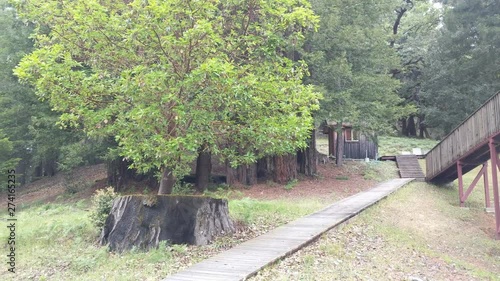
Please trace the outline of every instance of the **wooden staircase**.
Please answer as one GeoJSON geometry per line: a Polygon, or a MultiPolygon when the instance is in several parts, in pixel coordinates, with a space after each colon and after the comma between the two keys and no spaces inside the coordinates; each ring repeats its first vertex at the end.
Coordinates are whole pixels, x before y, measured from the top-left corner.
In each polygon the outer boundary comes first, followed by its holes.
{"type": "Polygon", "coordinates": [[[403,178],[414,178],[418,180],[425,180],[425,176],[421,168],[416,155],[400,155],[396,156],[396,162],[399,169],[400,177],[403,178]]]}

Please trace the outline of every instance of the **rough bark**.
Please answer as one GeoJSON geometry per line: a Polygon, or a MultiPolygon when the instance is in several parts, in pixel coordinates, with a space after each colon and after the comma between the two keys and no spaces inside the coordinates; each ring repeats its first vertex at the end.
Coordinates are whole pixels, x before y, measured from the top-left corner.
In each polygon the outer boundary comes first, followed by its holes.
{"type": "Polygon", "coordinates": [[[335,130],[331,127],[328,127],[328,144],[329,150],[328,155],[331,156],[335,156],[336,150],[336,149],[335,130]]]}
{"type": "Polygon", "coordinates": [[[308,146],[304,149],[297,152],[298,172],[303,174],[307,176],[314,176],[317,172],[317,162],[318,160],[316,148],[316,131],[312,130],[310,138],[308,141],[308,146]]]}
{"type": "Polygon", "coordinates": [[[132,164],[130,161],[124,160],[121,158],[117,158],[107,162],[107,181],[108,185],[113,186],[116,191],[120,191],[128,182],[132,181],[141,182],[146,181],[145,184],[152,188],[158,188],[158,182],[154,175],[154,171],[144,174],[137,173],[136,169],[131,169],[128,167],[132,164]]]}
{"type": "Polygon", "coordinates": [[[400,119],[402,127],[401,130],[401,132],[403,136],[407,136],[408,132],[407,125],[407,121],[406,117],[404,117],[400,119]]]}
{"type": "Polygon", "coordinates": [[[419,117],[419,138],[424,138],[429,137],[425,122],[425,116],[424,114],[420,114],[419,117]]]}
{"type": "Polygon", "coordinates": [[[133,170],[127,168],[130,164],[129,161],[124,161],[120,159],[116,159],[107,162],[107,179],[108,185],[113,186],[117,192],[124,186],[125,182],[129,179],[134,178],[135,174],[133,170]]]}
{"type": "Polygon", "coordinates": [[[417,135],[415,122],[415,118],[412,114],[409,118],[408,116],[407,127],[407,136],[412,137],[416,137],[417,135]]]}
{"type": "Polygon", "coordinates": [[[344,140],[343,131],[342,129],[338,131],[337,139],[336,156],[336,165],[340,167],[341,166],[343,165],[344,146],[344,140]]]}
{"type": "Polygon", "coordinates": [[[160,181],[160,187],[159,185],[158,195],[171,194],[173,190],[173,187],[175,183],[175,178],[173,174],[169,169],[165,168],[163,170],[162,177],[160,181]]]}
{"type": "Polygon", "coordinates": [[[272,170],[271,172],[272,166],[272,158],[270,157],[266,157],[258,160],[256,165],[257,167],[257,178],[260,179],[270,179],[272,175],[272,170]]]}
{"type": "Polygon", "coordinates": [[[227,160],[225,164],[226,170],[226,184],[231,185],[233,185],[237,183],[236,169],[232,168],[227,160]]]}
{"type": "Polygon", "coordinates": [[[210,181],[211,171],[212,166],[211,163],[211,154],[208,150],[201,149],[199,152],[197,160],[196,171],[196,176],[195,187],[198,192],[202,192],[207,189],[208,185],[210,181]]]}
{"type": "Polygon", "coordinates": [[[297,162],[296,155],[285,155],[281,156],[274,156],[273,159],[274,164],[273,179],[276,183],[282,184],[286,184],[292,180],[297,178],[297,162]]]}
{"type": "Polygon", "coordinates": [[[229,185],[233,185],[236,183],[241,183],[247,185],[252,185],[257,183],[257,164],[242,165],[236,168],[232,168],[227,162],[226,164],[226,183],[229,185]]]}
{"type": "Polygon", "coordinates": [[[100,237],[100,245],[108,244],[111,251],[122,252],[135,248],[145,250],[157,247],[161,241],[167,241],[174,244],[182,244],[205,245],[211,242],[216,236],[228,234],[234,232],[235,228],[229,216],[227,200],[198,196],[136,196],[121,196],[115,200],[100,237]]]}

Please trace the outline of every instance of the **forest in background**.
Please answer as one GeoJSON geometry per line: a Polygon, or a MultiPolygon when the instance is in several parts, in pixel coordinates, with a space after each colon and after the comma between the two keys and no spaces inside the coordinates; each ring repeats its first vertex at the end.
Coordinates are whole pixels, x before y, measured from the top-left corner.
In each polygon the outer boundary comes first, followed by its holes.
{"type": "MultiPolygon", "coordinates": [[[[292,9],[288,25],[281,27],[272,21],[280,18],[251,16],[265,12],[275,16],[277,10],[257,1],[244,1],[231,8],[240,12],[225,16],[225,23],[232,22],[233,26],[218,34],[209,30],[213,40],[205,42],[211,48],[203,51],[212,54],[215,49],[220,56],[191,76],[228,74],[208,85],[201,80],[189,80],[191,89],[210,89],[196,94],[203,103],[212,107],[198,107],[188,103],[194,110],[178,111],[199,120],[195,131],[182,142],[194,144],[185,152],[193,160],[202,152],[218,153],[237,163],[248,163],[256,160],[258,150],[264,153],[288,153],[306,146],[307,131],[313,124],[298,124],[299,118],[280,122],[284,116],[278,116],[271,122],[258,116],[270,116],[267,111],[273,111],[295,102],[301,104],[303,116],[314,115],[316,125],[325,119],[355,124],[360,130],[383,134],[395,134],[413,137],[439,138],[447,133],[500,88],[500,2],[491,0],[423,1],[395,0],[376,3],[348,0],[320,1],[293,1],[290,5],[303,8],[299,13],[292,9]],[[244,97],[252,90],[242,90],[240,98],[229,100],[240,116],[216,115],[223,111],[210,101],[214,93],[234,88],[237,83],[267,94],[259,98],[274,106],[261,108],[249,102],[254,96],[244,97]],[[223,144],[230,138],[233,147],[222,147],[219,136],[206,135],[213,129],[205,127],[215,121],[231,125],[223,144]],[[301,133],[295,141],[283,142],[285,136],[291,136],[296,126],[301,126],[301,133]],[[278,80],[271,80],[263,67],[282,66],[274,73],[278,80]],[[251,60],[244,51],[229,48],[240,43],[254,52],[251,60]],[[256,80],[239,80],[238,69],[244,69],[256,80]],[[294,73],[293,85],[286,83],[294,69],[301,69],[300,74],[294,73]],[[247,32],[248,25],[250,31],[240,42],[241,34],[231,34],[231,30],[247,32]],[[230,56],[239,68],[221,62],[230,56]],[[249,17],[247,26],[239,25],[239,17],[249,17]],[[240,128],[254,126],[267,129],[246,131],[240,128]],[[277,134],[281,135],[270,145],[269,140],[277,134]],[[194,146],[196,137],[204,140],[194,146]],[[282,89],[274,86],[280,82],[282,89]]],[[[141,171],[160,170],[162,163],[155,165],[151,159],[134,159],[134,155],[146,155],[157,143],[153,142],[141,150],[124,150],[124,144],[117,136],[116,130],[126,130],[137,139],[128,145],[133,148],[144,141],[144,132],[123,126],[107,132],[88,130],[109,117],[82,122],[80,118],[69,127],[71,108],[85,109],[80,100],[68,101],[67,108],[61,107],[61,101],[49,96],[55,93],[64,101],[65,89],[55,88],[55,84],[20,83],[19,76],[30,71],[42,62],[25,58],[15,77],[14,71],[24,57],[59,42],[52,32],[54,21],[61,21],[61,28],[84,28],[72,18],[55,18],[48,15],[57,12],[57,6],[34,9],[39,5],[48,5],[54,1],[9,2],[1,0],[0,68],[0,165],[2,170],[15,167],[22,184],[84,165],[131,158],[142,164],[141,171]],[[22,16],[15,9],[16,4],[22,16]]],[[[81,49],[76,63],[97,76],[103,69],[109,74],[115,65],[93,65],[81,49]]],[[[116,77],[112,76],[94,89],[111,89],[116,77]]],[[[174,146],[160,152],[176,160],[178,149],[174,146]]],[[[61,70],[47,62],[46,75],[61,74],[61,70]]],[[[212,29],[219,18],[215,17],[209,23],[211,7],[202,7],[207,10],[206,23],[212,29]]],[[[129,63],[140,61],[146,56],[139,52],[136,58],[131,57],[129,63]]],[[[87,35],[89,41],[102,39],[92,31],[87,35]]],[[[162,74],[159,68],[154,77],[141,74],[153,81],[162,74]]],[[[152,28],[137,19],[137,28],[152,28]]],[[[109,46],[103,46],[100,55],[109,55],[109,46]]],[[[117,32],[111,24],[104,26],[110,32],[117,32]]],[[[36,81],[40,77],[26,76],[24,80],[36,81]]],[[[103,18],[93,17],[97,27],[103,18]]],[[[229,96],[218,96],[219,101],[227,101],[229,96]]],[[[124,54],[115,58],[121,61],[128,56],[124,54]]],[[[130,115],[125,118],[145,118],[137,115],[130,115]]],[[[136,64],[137,73],[143,70],[136,64]]],[[[204,53],[194,57],[203,59],[204,53]]],[[[150,92],[144,91],[144,99],[150,92]]]]}

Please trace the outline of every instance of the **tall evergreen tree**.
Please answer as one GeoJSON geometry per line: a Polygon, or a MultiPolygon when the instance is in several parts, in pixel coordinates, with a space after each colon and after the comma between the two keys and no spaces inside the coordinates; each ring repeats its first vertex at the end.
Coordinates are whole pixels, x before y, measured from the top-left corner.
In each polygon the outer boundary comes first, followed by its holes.
{"type": "Polygon", "coordinates": [[[428,58],[427,54],[429,46],[434,38],[436,28],[440,21],[440,9],[434,7],[432,3],[426,0],[401,0],[394,12],[392,27],[392,37],[390,43],[397,53],[401,61],[401,65],[391,71],[394,78],[400,80],[402,85],[398,92],[399,96],[404,99],[404,104],[414,106],[417,111],[400,119],[402,135],[414,137],[418,136],[421,137],[429,136],[426,128],[425,115],[422,109],[423,106],[420,94],[423,78],[423,71],[426,66],[428,58]]]}
{"type": "Polygon", "coordinates": [[[15,166],[19,182],[24,183],[41,176],[52,175],[60,168],[68,168],[95,161],[98,153],[102,153],[103,149],[96,149],[95,142],[85,141],[84,135],[75,131],[61,130],[57,122],[60,114],[51,110],[48,103],[38,100],[33,90],[25,85],[21,85],[13,74],[13,70],[23,56],[29,53],[33,48],[33,40],[29,38],[33,30],[33,25],[24,22],[18,18],[16,10],[5,1],[0,0],[0,28],[3,32],[0,35],[0,88],[0,129],[11,144],[10,155],[18,160],[15,166]],[[92,151],[87,148],[93,147],[92,151]],[[73,145],[73,149],[69,149],[73,145]]]}
{"type": "Polygon", "coordinates": [[[425,81],[423,85],[423,95],[427,120],[430,126],[440,129],[444,133],[448,133],[486,100],[500,89],[500,2],[495,0],[457,0],[448,2],[442,27],[438,30],[436,39],[429,50],[429,66],[425,70],[425,81]]]}
{"type": "Polygon", "coordinates": [[[323,89],[324,98],[321,102],[321,111],[318,118],[334,121],[339,124],[348,122],[366,133],[378,133],[390,131],[398,118],[407,114],[408,109],[400,105],[402,101],[398,96],[396,91],[400,84],[398,80],[392,79],[391,70],[399,67],[399,59],[394,49],[388,45],[391,35],[387,28],[395,1],[377,3],[349,0],[350,1],[338,0],[332,1],[316,0],[312,2],[314,11],[321,16],[320,27],[317,33],[312,35],[307,46],[310,52],[306,55],[311,69],[311,78],[307,81],[323,89]]]}

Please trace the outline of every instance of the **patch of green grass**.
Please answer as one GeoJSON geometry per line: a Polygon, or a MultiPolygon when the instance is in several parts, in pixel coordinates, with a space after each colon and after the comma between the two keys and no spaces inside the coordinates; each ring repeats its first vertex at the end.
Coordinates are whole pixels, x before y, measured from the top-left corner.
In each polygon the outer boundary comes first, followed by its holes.
{"type": "Polygon", "coordinates": [[[410,138],[387,136],[380,136],[378,139],[378,155],[383,156],[400,155],[404,151],[412,152],[412,148],[420,148],[423,150],[429,150],[433,148],[439,141],[427,139],[410,138]]]}
{"type": "Polygon", "coordinates": [[[215,188],[216,189],[210,190],[206,190],[202,195],[210,197],[214,198],[229,199],[240,199],[243,197],[243,193],[239,190],[233,188],[227,185],[220,185],[215,188]]]}
{"type": "Polygon", "coordinates": [[[298,181],[297,179],[294,179],[290,181],[284,186],[285,191],[286,190],[291,190],[297,185],[298,181]]]}
{"type": "Polygon", "coordinates": [[[395,162],[389,161],[371,161],[365,164],[363,173],[364,179],[369,180],[374,180],[380,182],[399,177],[397,168],[395,162]]]}
{"type": "Polygon", "coordinates": [[[284,199],[278,200],[262,201],[249,198],[242,198],[244,199],[232,200],[229,201],[229,208],[231,215],[233,218],[246,224],[258,223],[267,224],[278,225],[306,215],[318,210],[325,206],[325,203],[320,202],[320,200],[310,199],[302,199],[288,200],[284,199]]]}

